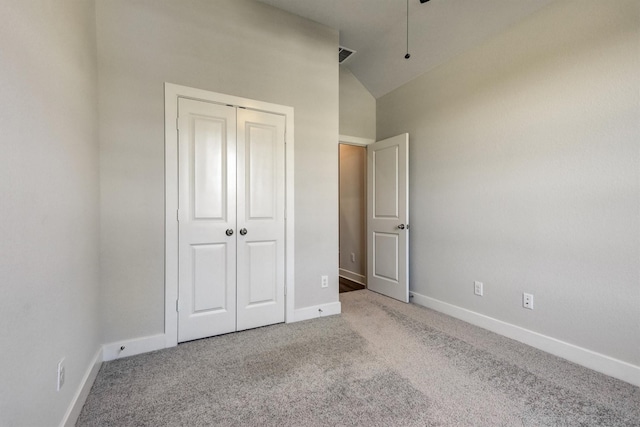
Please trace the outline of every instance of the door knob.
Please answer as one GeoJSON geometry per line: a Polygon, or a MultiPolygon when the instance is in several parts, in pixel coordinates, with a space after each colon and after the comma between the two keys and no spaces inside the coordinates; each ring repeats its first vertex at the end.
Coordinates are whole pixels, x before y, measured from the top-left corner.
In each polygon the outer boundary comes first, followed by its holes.
{"type": "Polygon", "coordinates": [[[233,230],[231,229],[227,229],[226,231],[226,235],[228,236],[232,236],[233,234],[233,230]]]}
{"type": "Polygon", "coordinates": [[[239,232],[240,234],[244,236],[245,235],[247,234],[247,230],[246,228],[242,228],[239,232]]]}
{"type": "Polygon", "coordinates": [[[405,229],[405,225],[404,224],[400,224],[399,226],[398,224],[398,229],[402,229],[401,230],[405,229]]]}

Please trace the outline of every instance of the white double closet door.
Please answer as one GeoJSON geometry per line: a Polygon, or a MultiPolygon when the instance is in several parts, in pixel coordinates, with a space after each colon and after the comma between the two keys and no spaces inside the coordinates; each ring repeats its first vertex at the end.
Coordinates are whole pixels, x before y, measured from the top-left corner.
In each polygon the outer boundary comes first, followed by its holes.
{"type": "Polygon", "coordinates": [[[180,98],[178,106],[179,210],[178,217],[179,249],[179,266],[178,341],[182,342],[277,323],[284,321],[285,255],[285,163],[284,148],[285,117],[280,115],[206,102],[180,98]]]}

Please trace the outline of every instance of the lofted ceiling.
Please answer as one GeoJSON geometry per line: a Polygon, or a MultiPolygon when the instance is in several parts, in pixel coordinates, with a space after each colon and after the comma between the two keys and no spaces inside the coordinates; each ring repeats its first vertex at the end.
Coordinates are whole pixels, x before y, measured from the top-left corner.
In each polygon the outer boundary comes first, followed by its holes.
{"type": "Polygon", "coordinates": [[[431,0],[423,4],[418,0],[409,0],[409,45],[410,59],[405,59],[406,47],[406,0],[257,0],[339,30],[340,36],[340,45],[356,51],[342,66],[348,68],[369,91],[377,99],[405,83],[502,31],[555,0],[431,0]]]}

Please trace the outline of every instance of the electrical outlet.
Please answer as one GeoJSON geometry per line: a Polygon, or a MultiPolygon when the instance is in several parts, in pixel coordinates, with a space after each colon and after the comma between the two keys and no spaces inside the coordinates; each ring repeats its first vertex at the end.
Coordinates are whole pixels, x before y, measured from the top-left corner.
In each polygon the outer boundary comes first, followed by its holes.
{"type": "Polygon", "coordinates": [[[351,262],[354,263],[355,263],[355,253],[351,253],[351,262]]]}
{"type": "Polygon", "coordinates": [[[327,288],[328,286],[328,276],[321,276],[321,287],[323,288],[327,288]]]}
{"type": "Polygon", "coordinates": [[[528,309],[533,310],[534,306],[534,298],[533,294],[523,293],[523,307],[528,309]]]}
{"type": "Polygon", "coordinates": [[[65,377],[66,371],[64,362],[65,360],[63,357],[58,364],[57,371],[57,391],[60,391],[63,386],[65,382],[65,377]]]}
{"type": "Polygon", "coordinates": [[[478,281],[474,281],[474,291],[475,295],[482,296],[483,296],[483,283],[478,281]]]}

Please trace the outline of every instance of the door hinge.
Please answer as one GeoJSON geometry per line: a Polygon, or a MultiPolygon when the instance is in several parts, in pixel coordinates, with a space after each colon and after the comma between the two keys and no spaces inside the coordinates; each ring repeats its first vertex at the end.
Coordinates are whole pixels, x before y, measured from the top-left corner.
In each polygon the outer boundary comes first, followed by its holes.
{"type": "Polygon", "coordinates": [[[179,223],[179,209],[177,209],[176,212],[176,219],[179,223]]]}
{"type": "Polygon", "coordinates": [[[179,132],[180,128],[179,124],[180,122],[179,117],[177,117],[176,120],[176,128],[179,132]]]}
{"type": "Polygon", "coordinates": [[[176,312],[179,312],[179,300],[176,300],[176,312]]]}

